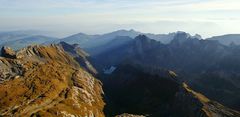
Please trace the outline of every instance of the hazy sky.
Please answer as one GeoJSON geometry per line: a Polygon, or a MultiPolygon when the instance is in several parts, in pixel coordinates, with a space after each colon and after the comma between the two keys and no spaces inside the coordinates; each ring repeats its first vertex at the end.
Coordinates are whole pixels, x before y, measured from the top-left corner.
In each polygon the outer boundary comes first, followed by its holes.
{"type": "Polygon", "coordinates": [[[0,0],[0,31],[11,30],[30,30],[30,29],[56,32],[58,35],[62,36],[74,33],[82,32],[90,34],[110,32],[111,31],[121,29],[133,29],[144,32],[159,33],[163,33],[174,32],[179,30],[188,32],[192,34],[198,33],[205,37],[230,33],[240,33],[240,0],[0,0]]]}

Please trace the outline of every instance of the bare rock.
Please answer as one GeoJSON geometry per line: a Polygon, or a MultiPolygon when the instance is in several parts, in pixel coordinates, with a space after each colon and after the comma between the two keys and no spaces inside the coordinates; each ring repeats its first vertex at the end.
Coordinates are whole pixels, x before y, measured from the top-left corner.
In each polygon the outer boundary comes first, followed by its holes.
{"type": "Polygon", "coordinates": [[[146,116],[140,115],[136,115],[125,113],[120,115],[114,116],[117,117],[144,117],[146,116]]]}
{"type": "Polygon", "coordinates": [[[6,46],[2,47],[1,51],[1,55],[4,57],[13,59],[16,58],[16,54],[14,50],[9,47],[4,47],[6,46]]]}

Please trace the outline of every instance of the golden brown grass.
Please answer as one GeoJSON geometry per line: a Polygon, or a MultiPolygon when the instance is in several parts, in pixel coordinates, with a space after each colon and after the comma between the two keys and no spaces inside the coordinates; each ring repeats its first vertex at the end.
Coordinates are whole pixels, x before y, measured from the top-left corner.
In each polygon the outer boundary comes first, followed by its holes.
{"type": "MultiPolygon", "coordinates": [[[[21,61],[25,69],[24,74],[18,78],[12,80],[6,81],[0,85],[0,115],[7,116],[25,116],[23,117],[34,115],[51,117],[53,116],[75,115],[84,116],[94,114],[95,116],[102,117],[104,116],[103,111],[104,103],[102,99],[102,90],[101,83],[88,73],[79,67],[75,60],[67,54],[60,48],[56,46],[37,46],[30,49],[35,49],[35,55],[31,55],[31,57],[25,55],[30,50],[26,50],[21,53],[23,56],[15,60],[10,61],[21,61]],[[84,97],[88,96],[84,93],[90,94],[92,97],[91,104],[87,103],[84,97]],[[93,87],[91,87],[87,84],[92,83],[93,87]],[[77,80],[72,80],[74,75],[77,80]]],[[[4,59],[4,60],[9,61],[11,60],[4,59]]]]}
{"type": "Polygon", "coordinates": [[[199,99],[201,102],[206,103],[210,101],[209,99],[200,93],[196,92],[189,88],[187,84],[185,83],[182,84],[185,89],[190,93],[194,95],[197,99],[199,99]]]}

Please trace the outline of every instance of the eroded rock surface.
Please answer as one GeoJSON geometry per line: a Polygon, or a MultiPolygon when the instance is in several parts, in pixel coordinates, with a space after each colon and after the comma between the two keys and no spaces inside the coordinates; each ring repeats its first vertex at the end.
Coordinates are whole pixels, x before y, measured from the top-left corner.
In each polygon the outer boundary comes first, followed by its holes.
{"type": "Polygon", "coordinates": [[[21,50],[16,53],[16,59],[13,59],[6,56],[0,58],[0,76],[1,80],[0,85],[0,116],[47,116],[68,116],[75,117],[73,116],[86,117],[104,117],[103,111],[104,103],[102,99],[102,94],[103,94],[101,82],[96,79],[90,74],[79,66],[77,62],[60,47],[55,45],[51,45],[49,46],[30,46],[21,50]]]}
{"type": "Polygon", "coordinates": [[[8,47],[2,47],[1,52],[1,56],[3,56],[9,58],[16,58],[16,54],[14,50],[8,47]]]}

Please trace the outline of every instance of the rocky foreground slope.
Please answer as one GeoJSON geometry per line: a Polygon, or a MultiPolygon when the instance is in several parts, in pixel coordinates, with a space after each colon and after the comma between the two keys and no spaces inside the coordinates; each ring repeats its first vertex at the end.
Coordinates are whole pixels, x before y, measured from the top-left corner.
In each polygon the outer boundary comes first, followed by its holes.
{"type": "Polygon", "coordinates": [[[4,47],[2,50],[2,57],[0,57],[0,116],[25,116],[23,117],[30,116],[77,116],[100,117],[104,116],[103,111],[104,103],[101,95],[103,94],[102,87],[100,81],[96,80],[93,76],[81,68],[77,62],[59,46],[53,45],[49,46],[30,46],[19,51],[15,53],[14,51],[9,48],[4,47]]]}

